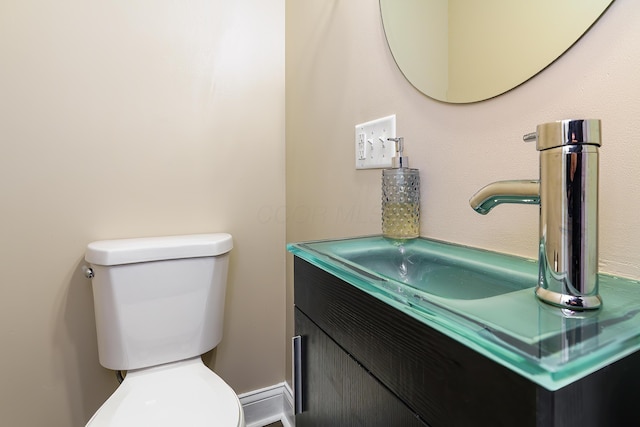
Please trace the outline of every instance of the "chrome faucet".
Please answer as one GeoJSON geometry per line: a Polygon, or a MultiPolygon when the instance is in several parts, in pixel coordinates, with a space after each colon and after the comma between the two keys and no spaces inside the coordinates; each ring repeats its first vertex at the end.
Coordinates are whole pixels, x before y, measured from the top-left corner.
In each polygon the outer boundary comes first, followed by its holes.
{"type": "Polygon", "coordinates": [[[565,120],[538,125],[535,133],[524,135],[524,141],[537,141],[537,149],[540,153],[540,180],[502,181],[492,183],[478,191],[470,200],[472,208],[483,215],[499,204],[506,203],[540,204],[539,237],[539,276],[535,294],[541,301],[560,307],[576,311],[598,309],[602,302],[598,289],[598,151],[601,144],[601,120],[565,120]]]}

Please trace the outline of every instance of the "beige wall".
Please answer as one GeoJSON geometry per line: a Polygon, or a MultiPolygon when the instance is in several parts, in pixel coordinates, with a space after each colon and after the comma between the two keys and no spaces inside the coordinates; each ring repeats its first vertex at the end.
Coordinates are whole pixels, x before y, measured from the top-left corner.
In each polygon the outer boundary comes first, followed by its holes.
{"type": "MultiPolygon", "coordinates": [[[[485,217],[472,212],[467,201],[477,189],[494,180],[532,178],[538,175],[538,155],[533,145],[522,143],[521,135],[535,130],[536,124],[567,118],[602,118],[604,143],[601,150],[600,213],[600,270],[640,279],[640,189],[638,171],[640,160],[640,81],[636,75],[640,65],[640,34],[637,30],[640,2],[616,1],[596,25],[571,50],[534,79],[496,99],[469,105],[450,105],[433,101],[412,88],[396,67],[385,42],[376,1],[366,0],[289,0],[286,8],[287,209],[287,241],[296,241],[380,233],[380,170],[354,170],[354,124],[396,113],[398,135],[405,136],[405,149],[413,167],[420,168],[422,205],[421,235],[536,258],[538,209],[532,206],[502,205],[485,217]]],[[[292,334],[292,305],[291,259],[289,255],[288,286],[288,334],[292,334]]]]}
{"type": "Polygon", "coordinates": [[[186,2],[175,0],[118,0],[109,2],[6,0],[0,3],[0,329],[2,376],[0,388],[0,417],[4,426],[81,426],[117,386],[113,373],[98,365],[91,285],[79,272],[86,243],[99,239],[220,231],[232,232],[235,243],[231,260],[223,342],[206,360],[240,393],[279,383],[284,377],[285,220],[271,213],[284,205],[285,190],[284,139],[284,2],[280,0],[199,0],[186,2]]]}

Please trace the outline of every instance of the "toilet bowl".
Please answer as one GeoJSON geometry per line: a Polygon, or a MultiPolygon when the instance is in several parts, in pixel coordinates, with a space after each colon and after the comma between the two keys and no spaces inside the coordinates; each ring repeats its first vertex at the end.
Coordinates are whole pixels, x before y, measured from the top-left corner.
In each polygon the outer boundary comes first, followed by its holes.
{"type": "Polygon", "coordinates": [[[191,427],[234,426],[241,427],[245,425],[242,407],[234,391],[219,377],[204,365],[199,357],[187,360],[128,372],[126,377],[119,387],[94,415],[87,425],[91,427],[113,426],[124,427],[139,427],[143,426],[166,427],[187,426],[191,427]]]}
{"type": "Polygon", "coordinates": [[[99,241],[88,245],[85,257],[91,268],[99,358],[101,364],[108,369],[127,371],[125,379],[88,422],[87,426],[138,427],[200,426],[245,427],[244,416],[238,397],[228,384],[202,363],[201,355],[217,346],[221,340],[229,252],[233,247],[231,235],[224,233],[99,241]]]}

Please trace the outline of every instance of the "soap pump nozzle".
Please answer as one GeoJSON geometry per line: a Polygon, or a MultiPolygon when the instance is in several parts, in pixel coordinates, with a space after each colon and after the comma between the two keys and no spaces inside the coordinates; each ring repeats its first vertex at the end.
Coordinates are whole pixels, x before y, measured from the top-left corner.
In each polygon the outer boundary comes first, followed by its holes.
{"type": "Polygon", "coordinates": [[[409,159],[407,156],[403,156],[404,142],[404,137],[398,137],[396,138],[387,138],[387,140],[395,142],[395,155],[392,159],[392,168],[409,168],[409,159]]]}

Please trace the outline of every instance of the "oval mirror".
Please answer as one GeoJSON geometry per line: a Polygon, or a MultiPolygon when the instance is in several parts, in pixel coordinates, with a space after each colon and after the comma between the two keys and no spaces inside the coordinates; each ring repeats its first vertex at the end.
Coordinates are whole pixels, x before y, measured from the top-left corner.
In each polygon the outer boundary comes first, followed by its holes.
{"type": "Polygon", "coordinates": [[[449,103],[469,103],[495,97],[521,84],[545,68],[576,42],[602,14],[613,0],[541,0],[529,1],[515,0],[380,0],[381,15],[388,44],[399,68],[412,85],[429,97],[449,103]]]}

